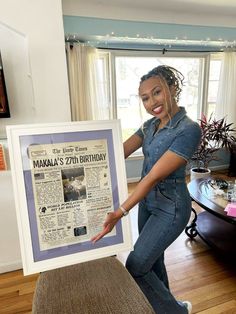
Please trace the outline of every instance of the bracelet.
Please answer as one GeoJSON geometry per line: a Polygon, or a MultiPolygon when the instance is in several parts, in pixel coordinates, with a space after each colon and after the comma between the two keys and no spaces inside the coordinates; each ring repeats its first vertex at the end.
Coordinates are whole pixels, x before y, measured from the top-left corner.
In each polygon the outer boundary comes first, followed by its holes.
{"type": "Polygon", "coordinates": [[[120,208],[123,214],[123,216],[124,216],[128,215],[129,211],[128,211],[121,206],[118,208],[120,208]]]}

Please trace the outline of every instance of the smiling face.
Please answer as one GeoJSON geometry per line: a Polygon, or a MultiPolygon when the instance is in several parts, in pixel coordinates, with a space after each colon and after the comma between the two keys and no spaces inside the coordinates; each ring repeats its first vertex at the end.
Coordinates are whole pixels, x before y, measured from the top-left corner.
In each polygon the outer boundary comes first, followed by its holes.
{"type": "Polygon", "coordinates": [[[150,114],[158,118],[163,121],[168,121],[170,117],[172,117],[179,109],[175,100],[175,88],[170,88],[162,78],[155,76],[156,77],[151,77],[141,82],[139,89],[139,94],[146,110],[150,114]]]}

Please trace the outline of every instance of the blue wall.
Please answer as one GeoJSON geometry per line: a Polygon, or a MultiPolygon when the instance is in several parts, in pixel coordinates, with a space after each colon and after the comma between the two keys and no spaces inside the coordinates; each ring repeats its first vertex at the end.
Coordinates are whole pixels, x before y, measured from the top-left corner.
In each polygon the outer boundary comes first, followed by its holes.
{"type": "MultiPolygon", "coordinates": [[[[153,49],[154,46],[158,46],[156,42],[150,43],[150,39],[147,43],[138,40],[137,35],[138,33],[139,38],[145,38],[147,39],[151,37],[158,39],[167,39],[192,40],[205,41],[202,45],[202,49],[205,50],[208,41],[217,41],[221,43],[225,41],[229,42],[233,42],[236,47],[236,28],[230,27],[199,26],[193,25],[172,24],[148,22],[129,21],[121,20],[105,19],[88,17],[70,16],[65,15],[63,18],[65,34],[75,34],[86,41],[88,40],[98,46],[101,46],[109,48],[127,48],[127,41],[116,42],[115,37],[124,37],[137,38],[137,42],[128,43],[128,48],[135,48],[142,47],[148,49],[153,49]],[[108,33],[111,37],[107,37],[108,33]]],[[[185,50],[189,45],[184,45],[185,50]]]]}

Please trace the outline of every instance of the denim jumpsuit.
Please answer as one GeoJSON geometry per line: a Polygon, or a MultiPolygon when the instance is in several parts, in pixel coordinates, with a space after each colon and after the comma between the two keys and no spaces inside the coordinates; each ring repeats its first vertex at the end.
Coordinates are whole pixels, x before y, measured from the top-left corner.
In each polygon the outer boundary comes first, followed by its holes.
{"type": "MultiPolygon", "coordinates": [[[[126,264],[127,269],[134,278],[148,299],[156,313],[161,314],[184,314],[188,313],[187,308],[180,302],[176,301],[169,289],[168,279],[164,261],[164,251],[180,234],[184,229],[188,222],[191,212],[191,200],[187,188],[185,180],[185,164],[157,184],[139,204],[138,222],[139,236],[133,250],[128,257],[126,264]]],[[[180,111],[173,117],[165,127],[156,132],[155,131],[160,119],[154,118],[146,121],[136,134],[142,138],[144,159],[142,177],[146,176],[160,157],[167,151],[172,151],[186,160],[190,159],[199,144],[201,133],[199,125],[187,117],[185,109],[180,106],[180,111]]]]}

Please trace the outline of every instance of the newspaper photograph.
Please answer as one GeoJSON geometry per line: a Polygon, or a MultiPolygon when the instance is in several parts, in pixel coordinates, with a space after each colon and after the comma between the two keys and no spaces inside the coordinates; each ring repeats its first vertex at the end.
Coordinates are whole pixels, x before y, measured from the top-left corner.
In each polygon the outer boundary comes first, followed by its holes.
{"type": "MultiPolygon", "coordinates": [[[[112,187],[110,175],[108,150],[107,139],[97,139],[74,142],[69,142],[49,144],[33,144],[28,147],[28,157],[30,161],[31,176],[32,182],[37,225],[40,251],[61,247],[90,240],[92,236],[99,232],[102,228],[107,213],[114,210],[112,195],[112,187]]],[[[117,234],[115,228],[109,236],[117,234]]]]}

